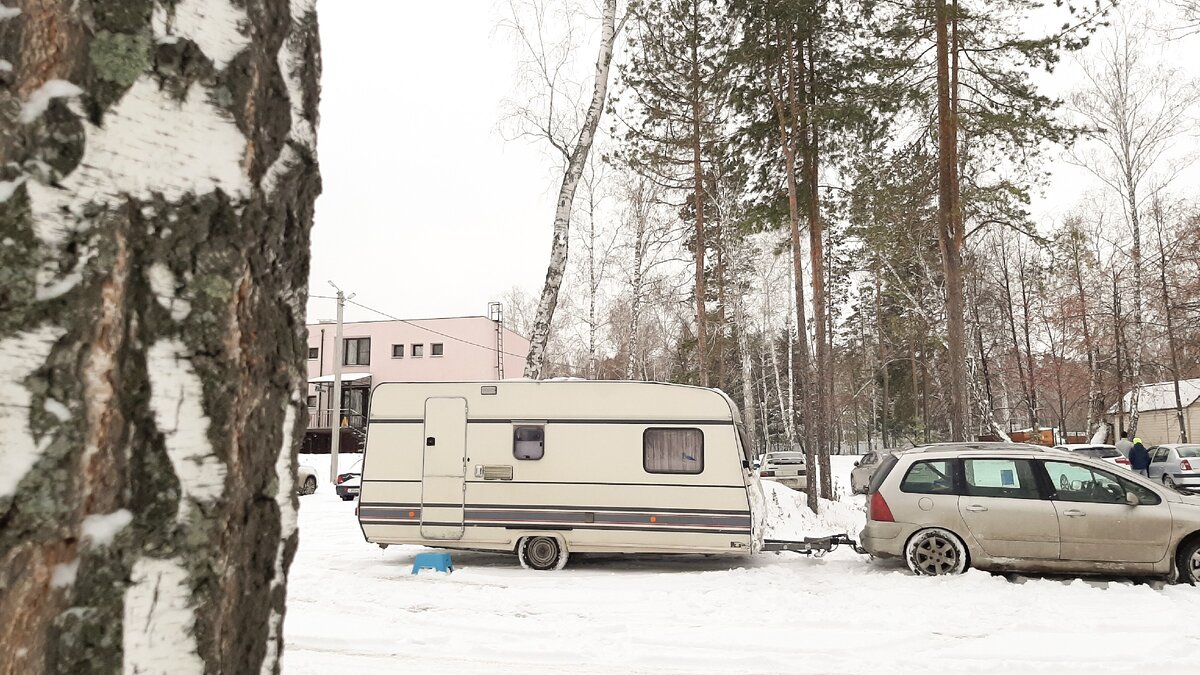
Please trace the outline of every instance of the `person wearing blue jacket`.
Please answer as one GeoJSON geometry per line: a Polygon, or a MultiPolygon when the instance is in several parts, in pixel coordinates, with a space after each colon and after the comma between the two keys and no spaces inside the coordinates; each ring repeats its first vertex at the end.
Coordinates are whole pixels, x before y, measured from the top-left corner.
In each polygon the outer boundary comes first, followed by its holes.
{"type": "Polygon", "coordinates": [[[1148,452],[1140,438],[1135,438],[1134,443],[1129,456],[1130,464],[1133,471],[1149,476],[1150,457],[1148,452]]]}

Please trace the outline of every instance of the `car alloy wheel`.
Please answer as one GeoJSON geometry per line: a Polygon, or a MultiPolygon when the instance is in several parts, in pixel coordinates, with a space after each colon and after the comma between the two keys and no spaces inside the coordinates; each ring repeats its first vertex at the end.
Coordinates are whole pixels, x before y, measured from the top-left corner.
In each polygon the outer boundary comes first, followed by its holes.
{"type": "Polygon", "coordinates": [[[939,528],[931,528],[914,533],[906,548],[906,560],[910,569],[917,574],[930,576],[964,573],[967,567],[967,552],[965,547],[957,536],[947,530],[939,528]]]}
{"type": "Polygon", "coordinates": [[[315,493],[317,486],[317,482],[315,478],[310,476],[305,479],[302,494],[309,495],[315,493]]]}
{"type": "Polygon", "coordinates": [[[1176,484],[1169,474],[1164,473],[1162,477],[1162,482],[1164,486],[1174,489],[1176,488],[1176,484]]]}

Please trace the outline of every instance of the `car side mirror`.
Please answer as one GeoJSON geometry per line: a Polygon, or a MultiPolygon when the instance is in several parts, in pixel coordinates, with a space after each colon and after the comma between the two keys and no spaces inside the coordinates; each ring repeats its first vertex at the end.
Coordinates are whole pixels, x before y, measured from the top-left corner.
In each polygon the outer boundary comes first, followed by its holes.
{"type": "Polygon", "coordinates": [[[861,465],[861,461],[856,461],[854,464],[855,469],[861,465]]]}
{"type": "Polygon", "coordinates": [[[1131,506],[1137,506],[1141,504],[1139,497],[1135,493],[1130,491],[1126,493],[1126,503],[1131,506]]]}

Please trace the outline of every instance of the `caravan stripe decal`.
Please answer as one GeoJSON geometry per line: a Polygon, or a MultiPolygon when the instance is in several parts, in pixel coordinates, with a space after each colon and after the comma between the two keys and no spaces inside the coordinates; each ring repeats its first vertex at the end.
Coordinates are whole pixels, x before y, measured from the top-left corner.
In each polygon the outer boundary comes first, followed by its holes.
{"type": "Polygon", "coordinates": [[[516,511],[567,511],[633,513],[648,514],[710,514],[749,517],[750,512],[745,509],[727,510],[723,509],[647,507],[631,507],[564,505],[483,504],[437,503],[382,502],[360,503],[361,508],[385,507],[406,508],[413,507],[442,508],[493,509],[516,511]]]}
{"type": "MultiPolygon", "coordinates": [[[[661,420],[641,419],[599,419],[577,418],[539,419],[532,421],[527,418],[521,419],[491,418],[468,418],[467,424],[502,424],[525,423],[580,424],[637,424],[652,425],[727,426],[735,424],[731,419],[694,419],[690,420],[670,419],[661,420]]],[[[423,424],[424,420],[420,418],[371,418],[369,424],[423,424]]]]}
{"type": "MultiPolygon", "coordinates": [[[[566,526],[570,528],[601,529],[634,529],[648,531],[690,531],[746,534],[750,532],[751,518],[748,512],[726,514],[698,511],[680,513],[650,510],[604,511],[578,509],[571,507],[523,507],[481,508],[473,506],[427,504],[424,508],[463,508],[464,524],[470,526],[499,526],[510,527],[533,526],[566,526]]],[[[422,509],[416,505],[392,504],[360,504],[360,521],[369,524],[420,524],[422,509]]]]}

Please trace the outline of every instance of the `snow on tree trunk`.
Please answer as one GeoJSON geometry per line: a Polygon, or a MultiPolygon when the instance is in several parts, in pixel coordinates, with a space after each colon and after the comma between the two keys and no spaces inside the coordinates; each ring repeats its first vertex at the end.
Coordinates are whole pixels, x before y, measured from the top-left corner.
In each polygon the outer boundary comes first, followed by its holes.
{"type": "Polygon", "coordinates": [[[569,229],[575,193],[587,161],[606,102],[606,93],[615,37],[616,0],[607,0],[604,4],[601,37],[595,69],[593,96],[576,143],[569,157],[558,196],[553,226],[551,254],[543,290],[532,327],[524,377],[538,380],[542,373],[549,334],[568,260],[569,229]]]}
{"type": "Polygon", "coordinates": [[[0,58],[14,66],[0,82],[0,130],[0,164],[0,514],[0,672],[278,672],[288,568],[296,547],[295,459],[304,358],[304,312],[312,206],[320,187],[315,155],[319,52],[314,2],[107,0],[101,3],[17,0],[14,12],[0,13],[0,58]]]}

